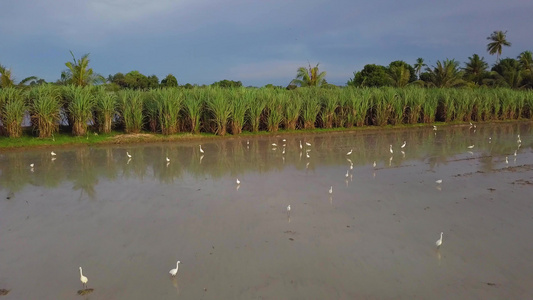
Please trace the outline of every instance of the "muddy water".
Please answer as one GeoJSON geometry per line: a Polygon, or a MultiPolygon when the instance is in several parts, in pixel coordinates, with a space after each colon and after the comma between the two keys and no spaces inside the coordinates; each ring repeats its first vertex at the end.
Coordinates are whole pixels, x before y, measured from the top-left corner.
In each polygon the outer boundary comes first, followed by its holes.
{"type": "Polygon", "coordinates": [[[530,123],[445,127],[369,132],[242,138],[202,142],[203,154],[199,150],[198,143],[182,143],[54,149],[57,156],[51,157],[50,149],[0,153],[0,288],[11,291],[1,299],[412,299],[524,299],[533,297],[533,151],[533,136],[530,123]],[[80,265],[93,291],[81,297],[80,265]],[[168,275],[177,260],[181,261],[177,278],[168,275]],[[443,234],[443,245],[437,249],[434,243],[443,234]],[[522,141],[521,146],[516,142],[519,133],[522,141]],[[290,216],[285,208],[290,204],[290,216]]]}

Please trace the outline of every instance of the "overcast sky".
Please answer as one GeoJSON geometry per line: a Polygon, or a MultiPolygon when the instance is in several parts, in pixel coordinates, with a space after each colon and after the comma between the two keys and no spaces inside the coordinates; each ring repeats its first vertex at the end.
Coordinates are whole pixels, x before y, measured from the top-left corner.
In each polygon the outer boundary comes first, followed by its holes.
{"type": "Polygon", "coordinates": [[[327,82],[343,85],[367,63],[386,65],[395,60],[402,60],[412,65],[420,56],[430,65],[447,58],[459,60],[462,65],[471,54],[478,53],[492,66],[496,58],[486,53],[487,37],[495,30],[508,30],[507,38],[513,45],[509,48],[504,48],[502,57],[515,57],[524,50],[533,50],[533,1],[517,0],[457,0],[439,1],[417,0],[382,0],[368,1],[346,0],[327,1],[313,0],[148,0],[90,0],[84,1],[62,0],[1,0],[0,5],[0,64],[11,69],[16,81],[34,75],[49,81],[56,81],[65,67],[64,63],[72,59],[69,50],[73,51],[77,58],[90,52],[91,66],[95,72],[105,76],[119,72],[125,73],[136,70],[146,75],[155,75],[162,79],[170,73],[177,77],[179,83],[208,84],[224,79],[243,81],[244,85],[262,86],[269,83],[286,86],[295,75],[298,67],[320,63],[320,71],[327,71],[327,82]]]}

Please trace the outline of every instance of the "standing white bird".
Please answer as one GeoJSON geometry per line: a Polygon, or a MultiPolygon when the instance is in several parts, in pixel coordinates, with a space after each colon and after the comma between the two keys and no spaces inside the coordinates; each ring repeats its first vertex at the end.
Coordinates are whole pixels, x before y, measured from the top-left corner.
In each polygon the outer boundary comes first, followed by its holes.
{"type": "Polygon", "coordinates": [[[203,150],[201,145],[199,145],[199,149],[201,153],[204,153],[204,150],[203,150]]]}
{"type": "Polygon", "coordinates": [[[376,165],[376,161],[373,162],[373,166],[375,169],[376,165]]]}
{"type": "Polygon", "coordinates": [[[471,145],[466,148],[470,149],[474,148],[474,146],[476,145],[471,145]]]}
{"type": "Polygon", "coordinates": [[[390,144],[390,149],[389,149],[391,154],[393,154],[392,144],[391,146],[390,144]]]}
{"type": "Polygon", "coordinates": [[[353,149],[350,150],[350,151],[345,154],[347,155],[351,155],[353,151],[353,149]]]}
{"type": "Polygon", "coordinates": [[[82,271],[82,267],[79,267],[80,275],[80,280],[82,283],[85,289],[86,288],[87,288],[88,277],[87,279],[87,277],[83,275],[82,271]]]}
{"type": "Polygon", "coordinates": [[[348,169],[345,175],[346,178],[350,177],[349,176],[349,171],[348,169]]]}
{"type": "Polygon", "coordinates": [[[290,214],[291,208],[291,207],[289,204],[287,207],[287,213],[290,214]]]}
{"type": "Polygon", "coordinates": [[[332,194],[333,192],[333,190],[332,185],[329,190],[329,194],[332,194]]]}
{"type": "Polygon", "coordinates": [[[506,155],[505,159],[505,163],[508,164],[508,157],[506,155]]]}
{"type": "Polygon", "coordinates": [[[401,146],[401,148],[404,148],[406,146],[406,142],[405,140],[401,146]]]}
{"type": "Polygon", "coordinates": [[[299,144],[300,149],[304,148],[303,147],[300,139],[299,144]]]}
{"type": "Polygon", "coordinates": [[[520,136],[520,134],[517,135],[518,140],[517,138],[517,143],[520,144],[522,142],[520,136]]]}
{"type": "Polygon", "coordinates": [[[437,130],[437,126],[433,125],[433,130],[436,131],[437,130]]]}
{"type": "Polygon", "coordinates": [[[170,160],[167,156],[166,158],[166,161],[169,162],[170,162],[170,160]]]}
{"type": "MultiPolygon", "coordinates": [[[[31,163],[30,166],[32,169],[34,167],[34,163],[31,163]]],[[[516,151],[515,152],[516,154],[516,151]]]]}
{"type": "Polygon", "coordinates": [[[304,143],[308,146],[310,146],[312,145],[308,142],[306,142],[304,143]]]}
{"type": "Polygon", "coordinates": [[[440,235],[440,239],[435,242],[435,243],[438,249],[442,244],[443,240],[443,232],[441,232],[440,235]]]}
{"type": "Polygon", "coordinates": [[[277,147],[277,144],[275,143],[270,144],[274,147],[277,147]]]}
{"type": "Polygon", "coordinates": [[[175,269],[171,269],[169,272],[172,276],[176,276],[177,272],[178,272],[178,268],[180,263],[180,261],[177,261],[176,267],[175,269]]]}
{"type": "Polygon", "coordinates": [[[131,158],[132,156],[133,155],[129,154],[128,150],[127,153],[126,153],[128,158],[131,158]]]}
{"type": "Polygon", "coordinates": [[[438,184],[441,184],[443,180],[441,179],[434,181],[438,184]]]}
{"type": "Polygon", "coordinates": [[[241,181],[237,178],[236,180],[236,184],[239,185],[240,185],[241,181]]]}
{"type": "MultiPolygon", "coordinates": [[[[517,154],[517,150],[515,150],[514,155],[516,158],[517,154]]],[[[32,167],[33,167],[33,166],[32,165],[32,167]]]]}
{"type": "Polygon", "coordinates": [[[307,151],[306,153],[306,158],[309,159],[310,157],[309,153],[307,151]]]}
{"type": "Polygon", "coordinates": [[[51,153],[51,156],[56,156],[56,153],[53,151],[51,151],[50,155],[51,153]]]}

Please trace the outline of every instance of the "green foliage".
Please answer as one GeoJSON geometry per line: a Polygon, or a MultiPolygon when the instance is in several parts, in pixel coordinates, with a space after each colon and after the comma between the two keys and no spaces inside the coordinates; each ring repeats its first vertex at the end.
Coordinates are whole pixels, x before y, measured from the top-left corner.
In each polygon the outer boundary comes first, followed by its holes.
{"type": "Polygon", "coordinates": [[[142,92],[133,90],[124,90],[119,92],[118,93],[119,111],[124,129],[126,133],[139,133],[143,127],[144,121],[143,111],[144,107],[144,95],[142,92]]]}
{"type": "Polygon", "coordinates": [[[521,67],[519,61],[511,58],[507,58],[499,61],[492,69],[491,75],[494,81],[494,85],[498,87],[519,88],[522,86],[522,76],[523,72],[521,67]]]}
{"type": "Polygon", "coordinates": [[[104,87],[98,87],[94,90],[96,102],[96,123],[101,133],[110,133],[112,129],[112,123],[114,118],[116,114],[117,106],[117,94],[113,92],[106,91],[104,87]]]}
{"type": "Polygon", "coordinates": [[[291,130],[295,130],[297,128],[298,122],[302,109],[302,103],[303,103],[302,99],[298,93],[294,93],[289,91],[287,94],[287,98],[285,103],[283,107],[283,115],[284,125],[285,129],[291,130]]]}
{"type": "Polygon", "coordinates": [[[184,95],[179,89],[173,88],[169,88],[167,89],[161,89],[151,90],[150,93],[155,101],[157,107],[157,111],[158,119],[162,134],[168,135],[176,133],[179,131],[179,119],[180,111],[183,105],[184,95]]]}
{"type": "Polygon", "coordinates": [[[427,67],[427,63],[426,65],[423,58],[417,58],[416,62],[414,66],[414,68],[415,72],[418,77],[419,80],[420,78],[420,74],[424,67],[427,67]]]}
{"type": "Polygon", "coordinates": [[[488,76],[489,75],[487,71],[488,65],[485,61],[483,57],[480,58],[478,54],[473,54],[473,56],[469,57],[469,61],[465,63],[464,73],[464,77],[467,81],[471,81],[477,84],[477,85],[481,85],[488,76]]]}
{"type": "Polygon", "coordinates": [[[268,100],[266,96],[269,91],[266,89],[261,89],[259,90],[248,90],[247,94],[247,98],[250,103],[249,108],[249,120],[252,128],[252,132],[258,132],[260,128],[261,124],[261,120],[262,116],[267,104],[268,100]]]}
{"type": "Polygon", "coordinates": [[[44,138],[51,137],[53,133],[58,131],[59,127],[61,100],[60,94],[57,88],[50,84],[36,86],[31,89],[29,95],[30,110],[32,123],[40,138],[44,138]]]}
{"type": "Polygon", "coordinates": [[[309,66],[307,70],[305,67],[298,68],[296,78],[291,81],[291,85],[303,87],[319,87],[327,83],[325,79],[326,73],[325,71],[319,73],[319,63],[314,67],[309,66]]]}
{"type": "Polygon", "coordinates": [[[487,51],[492,55],[497,54],[497,61],[499,61],[499,57],[501,56],[503,46],[511,47],[511,43],[507,41],[506,37],[507,31],[503,32],[504,31],[494,31],[488,38],[487,36],[487,40],[491,41],[487,46],[487,51]]]}
{"type": "Polygon", "coordinates": [[[3,125],[6,129],[7,136],[17,138],[21,136],[22,132],[22,122],[27,109],[23,93],[20,89],[17,89],[13,87],[7,87],[9,88],[0,89],[0,106],[1,120],[3,125]]]}
{"type": "Polygon", "coordinates": [[[205,98],[204,94],[206,93],[206,89],[186,89],[184,93],[185,96],[184,101],[184,108],[186,119],[188,119],[189,127],[191,132],[196,134],[200,132],[201,116],[203,108],[205,102],[205,98]]]}
{"type": "Polygon", "coordinates": [[[87,122],[93,122],[93,112],[96,105],[96,100],[93,94],[89,88],[84,88],[81,86],[70,85],[63,88],[64,97],[68,103],[67,108],[68,115],[72,126],[72,133],[76,136],[81,136],[86,134],[87,130],[87,122]]]}
{"type": "Polygon", "coordinates": [[[387,68],[383,66],[379,65],[372,64],[368,64],[364,66],[363,70],[356,73],[354,71],[354,78],[349,81],[347,85],[355,87],[378,87],[387,86],[391,84],[389,75],[387,73],[387,68]]]}
{"type": "Polygon", "coordinates": [[[428,85],[440,88],[445,88],[456,87],[462,85],[465,83],[462,79],[462,74],[459,68],[459,62],[452,60],[447,59],[443,61],[437,61],[436,66],[433,67],[433,69],[428,68],[427,71],[429,73],[428,80],[428,85]]]}
{"type": "Polygon", "coordinates": [[[215,88],[208,88],[206,96],[207,96],[206,100],[207,108],[211,114],[211,119],[215,124],[215,134],[223,136],[227,133],[227,128],[228,122],[231,118],[232,108],[231,103],[228,98],[227,100],[224,96],[223,90],[219,88],[213,87],[215,88]]]}
{"type": "Polygon", "coordinates": [[[119,85],[125,88],[137,90],[144,90],[158,88],[159,86],[159,82],[158,77],[154,75],[148,76],[148,77],[135,70],[128,73],[122,78],[121,74],[119,73],[116,74],[113,79],[113,82],[115,82],[119,85]]]}
{"type": "Polygon", "coordinates": [[[163,87],[168,87],[168,88],[172,87],[176,87],[178,86],[178,82],[175,76],[171,74],[168,74],[161,82],[160,86],[163,87]]]}
{"type": "Polygon", "coordinates": [[[232,108],[230,122],[232,134],[236,135],[241,133],[243,128],[249,107],[250,102],[246,98],[246,88],[233,88],[226,90],[227,98],[230,100],[232,108]]]}
{"type": "Polygon", "coordinates": [[[242,82],[240,81],[225,80],[227,79],[216,82],[215,81],[212,85],[213,87],[226,88],[237,88],[242,87],[242,82]]]}
{"type": "Polygon", "coordinates": [[[74,61],[65,63],[68,69],[62,74],[65,76],[65,83],[77,86],[85,86],[95,84],[93,83],[105,82],[105,78],[100,75],[94,73],[92,68],[89,68],[89,54],[84,55],[79,59],[77,61],[72,51],[70,52],[74,61]]]}

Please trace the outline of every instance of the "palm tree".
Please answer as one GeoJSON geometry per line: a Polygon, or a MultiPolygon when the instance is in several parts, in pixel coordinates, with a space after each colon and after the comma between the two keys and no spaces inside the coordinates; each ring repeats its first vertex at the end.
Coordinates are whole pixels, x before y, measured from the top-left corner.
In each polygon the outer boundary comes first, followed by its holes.
{"type": "Polygon", "coordinates": [[[65,77],[67,83],[72,84],[76,86],[85,86],[90,85],[94,83],[101,82],[105,82],[106,80],[103,76],[93,73],[93,69],[88,67],[90,61],[89,58],[89,54],[86,54],[81,57],[81,59],[77,60],[71,50],[70,52],[74,61],[65,63],[68,69],[62,73],[62,78],[65,77]]]}
{"type": "Polygon", "coordinates": [[[519,62],[521,67],[524,71],[528,71],[531,72],[533,68],[533,55],[531,51],[525,51],[521,53],[517,58],[519,62]]]}
{"type": "Polygon", "coordinates": [[[298,68],[296,78],[291,81],[291,85],[303,87],[315,86],[319,87],[320,86],[328,84],[325,79],[326,73],[325,71],[319,73],[319,67],[318,69],[319,63],[314,68],[309,65],[309,69],[302,67],[298,68]]]}
{"type": "Polygon", "coordinates": [[[389,68],[389,72],[388,75],[394,87],[404,87],[408,84],[410,77],[410,72],[408,68],[404,65],[400,64],[401,65],[393,65],[389,68]]]}
{"type": "Polygon", "coordinates": [[[498,86],[513,88],[515,89],[525,87],[522,81],[524,77],[524,73],[520,66],[520,61],[510,58],[506,58],[499,61],[492,69],[491,73],[495,81],[495,85],[498,86]]]}
{"type": "Polygon", "coordinates": [[[478,54],[473,54],[473,56],[469,57],[469,61],[465,63],[465,68],[463,68],[465,77],[477,84],[481,84],[484,78],[487,73],[488,64],[485,62],[483,57],[480,58],[478,54]]]}
{"type": "Polygon", "coordinates": [[[495,31],[486,39],[491,41],[487,46],[487,51],[492,55],[497,54],[497,61],[499,61],[499,58],[502,52],[502,47],[505,46],[511,47],[511,43],[506,40],[506,37],[507,31],[503,32],[504,31],[495,31]]]}
{"type": "Polygon", "coordinates": [[[417,58],[415,65],[414,64],[415,71],[417,75],[418,79],[420,79],[420,75],[423,68],[423,67],[427,67],[427,64],[424,63],[424,59],[422,58],[417,58]]]}
{"type": "Polygon", "coordinates": [[[11,70],[0,64],[0,88],[3,88],[12,87],[16,85],[21,86],[25,85],[25,83],[30,81],[33,80],[38,80],[37,76],[32,76],[25,78],[17,84],[15,84],[15,80],[12,76],[11,70]]]}
{"type": "Polygon", "coordinates": [[[426,70],[429,74],[429,84],[439,88],[453,87],[458,86],[464,84],[464,80],[462,78],[462,74],[459,68],[459,63],[453,59],[452,60],[446,59],[444,62],[437,61],[437,65],[432,68],[434,69],[428,68],[426,70]]]}

